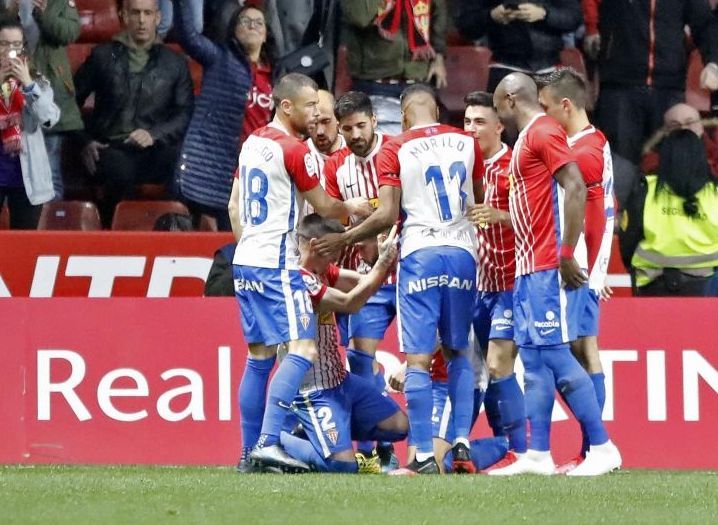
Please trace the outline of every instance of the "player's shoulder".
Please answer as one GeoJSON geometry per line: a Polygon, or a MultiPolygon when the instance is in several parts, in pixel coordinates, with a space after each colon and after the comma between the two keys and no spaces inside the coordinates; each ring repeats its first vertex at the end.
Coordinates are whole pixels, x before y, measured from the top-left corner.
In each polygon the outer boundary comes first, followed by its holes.
{"type": "Polygon", "coordinates": [[[319,294],[323,290],[324,284],[319,275],[304,267],[300,267],[300,272],[305,286],[310,295],[315,296],[319,294]]]}
{"type": "Polygon", "coordinates": [[[553,118],[545,114],[538,117],[529,130],[529,132],[535,135],[539,135],[547,133],[556,134],[566,136],[566,132],[559,122],[553,118]]]}
{"type": "Polygon", "coordinates": [[[352,153],[351,149],[347,146],[344,146],[332,154],[327,160],[324,167],[331,165],[336,167],[341,166],[352,153]]]}
{"type": "Polygon", "coordinates": [[[291,153],[303,155],[310,152],[308,145],[304,142],[275,125],[271,123],[257,130],[252,135],[275,142],[286,154],[291,153]]]}
{"type": "Polygon", "coordinates": [[[512,157],[512,151],[511,147],[504,143],[502,143],[501,148],[498,152],[488,159],[484,159],[484,164],[486,167],[491,166],[498,166],[502,168],[506,168],[510,165],[512,157]]]}

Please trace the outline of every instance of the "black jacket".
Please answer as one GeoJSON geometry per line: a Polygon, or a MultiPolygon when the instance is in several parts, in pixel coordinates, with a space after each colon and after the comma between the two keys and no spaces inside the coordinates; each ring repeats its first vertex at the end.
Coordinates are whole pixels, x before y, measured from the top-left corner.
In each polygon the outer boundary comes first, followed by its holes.
{"type": "Polygon", "coordinates": [[[193,86],[186,59],[162,44],[155,44],[150,50],[150,58],[142,72],[143,76],[138,100],[130,100],[128,48],[120,42],[114,41],[95,46],[91,54],[75,74],[76,99],[81,108],[90,94],[95,93],[94,108],[86,126],[90,139],[105,140],[111,125],[118,116],[122,107],[132,103],[136,108],[135,121],[137,128],[147,129],[158,144],[176,144],[181,140],[189,122],[193,105],[193,86]]]}
{"type": "Polygon", "coordinates": [[[542,21],[530,24],[522,22],[513,22],[507,25],[498,24],[490,17],[490,10],[501,4],[507,4],[507,0],[456,0],[454,10],[456,27],[465,39],[476,40],[486,35],[493,57],[493,61],[532,71],[536,71],[557,65],[560,60],[560,53],[563,48],[562,34],[576,30],[582,22],[582,12],[579,0],[536,0],[532,2],[545,8],[547,12],[546,18],[542,21]]]}
{"type": "Polygon", "coordinates": [[[599,30],[601,35],[600,78],[602,85],[649,86],[685,90],[687,59],[684,28],[686,24],[690,27],[692,37],[699,48],[705,62],[718,62],[718,21],[713,17],[707,0],[602,0],[599,10],[599,30]]]}

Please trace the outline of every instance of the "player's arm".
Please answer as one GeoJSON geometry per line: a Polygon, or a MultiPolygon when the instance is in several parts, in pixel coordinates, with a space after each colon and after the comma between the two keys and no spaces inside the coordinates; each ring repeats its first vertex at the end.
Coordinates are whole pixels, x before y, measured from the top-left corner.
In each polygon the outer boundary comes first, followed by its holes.
{"type": "Polygon", "coordinates": [[[367,217],[372,214],[373,208],[367,199],[363,198],[351,199],[344,202],[328,195],[321,186],[318,185],[313,188],[303,193],[304,198],[310,203],[316,212],[323,217],[344,220],[350,215],[354,215],[362,217],[367,217]]]}
{"type": "Polygon", "coordinates": [[[470,221],[477,227],[483,227],[487,224],[499,224],[513,228],[510,212],[491,207],[485,204],[481,203],[469,209],[467,215],[470,221]]]}
{"type": "Polygon", "coordinates": [[[355,271],[341,268],[339,274],[338,278],[333,287],[344,292],[348,292],[357,286],[363,275],[355,271]]]}
{"type": "Polygon", "coordinates": [[[586,276],[579,266],[573,255],[573,251],[578,241],[583,225],[585,214],[586,187],[581,172],[575,162],[567,162],[554,173],[554,177],[563,188],[565,193],[564,198],[564,231],[561,243],[560,270],[564,282],[571,288],[578,288],[587,280],[586,276]]]}
{"type": "Polygon", "coordinates": [[[239,216],[239,209],[240,205],[239,200],[239,180],[236,176],[233,180],[231,195],[228,204],[228,210],[232,231],[236,241],[240,241],[242,234],[242,228],[239,216]]]}

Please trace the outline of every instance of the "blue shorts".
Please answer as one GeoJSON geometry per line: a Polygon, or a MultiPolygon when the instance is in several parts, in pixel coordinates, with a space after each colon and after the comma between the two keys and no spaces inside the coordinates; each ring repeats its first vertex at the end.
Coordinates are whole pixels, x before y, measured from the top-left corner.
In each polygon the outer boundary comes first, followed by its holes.
{"type": "Polygon", "coordinates": [[[398,272],[398,311],[399,323],[398,327],[401,351],[409,353],[432,354],[435,348],[437,330],[443,346],[450,349],[462,351],[468,348],[469,344],[468,338],[472,320],[476,294],[475,282],[476,274],[476,264],[472,255],[464,249],[452,247],[433,247],[416,250],[400,261],[398,272]]]}
{"type": "MultiPolygon", "coordinates": [[[[453,443],[454,438],[453,417],[447,382],[442,382],[434,381],[432,385],[433,406],[432,421],[433,437],[441,439],[449,443],[453,443]]],[[[477,419],[481,409],[481,404],[482,394],[479,389],[475,389],[475,400],[472,418],[472,428],[477,419]]]]}
{"type": "Polygon", "coordinates": [[[598,293],[594,289],[587,288],[584,293],[584,303],[579,323],[578,337],[598,336],[599,326],[599,304],[600,302],[598,293]]]}
{"type": "Polygon", "coordinates": [[[270,269],[239,265],[233,265],[235,292],[239,304],[244,337],[247,343],[260,343],[270,346],[293,340],[309,339],[314,340],[316,336],[316,319],[309,295],[299,270],[270,269]]]}
{"type": "Polygon", "coordinates": [[[339,335],[339,339],[340,345],[346,348],[349,344],[349,314],[335,313],[335,318],[338,331],[339,335]]]}
{"type": "Polygon", "coordinates": [[[582,289],[570,289],[562,287],[558,269],[550,269],[516,277],[514,289],[514,340],[518,346],[555,346],[569,343],[577,338],[579,319],[584,302],[582,289]]]}
{"type": "Polygon", "coordinates": [[[353,449],[352,440],[373,441],[384,437],[376,426],[382,421],[390,417],[399,411],[399,407],[393,399],[378,392],[375,384],[348,372],[346,377],[338,387],[298,395],[292,405],[292,409],[302,423],[306,433],[315,450],[326,459],[336,453],[353,449]]]}
{"type": "Polygon", "coordinates": [[[487,349],[489,339],[502,339],[513,340],[514,336],[513,301],[513,290],[498,292],[479,292],[477,299],[473,322],[474,330],[483,351],[487,349]]]}
{"type": "Polygon", "coordinates": [[[354,338],[365,338],[382,340],[388,327],[396,316],[396,285],[383,285],[358,312],[349,316],[348,335],[349,339],[354,338]]]}

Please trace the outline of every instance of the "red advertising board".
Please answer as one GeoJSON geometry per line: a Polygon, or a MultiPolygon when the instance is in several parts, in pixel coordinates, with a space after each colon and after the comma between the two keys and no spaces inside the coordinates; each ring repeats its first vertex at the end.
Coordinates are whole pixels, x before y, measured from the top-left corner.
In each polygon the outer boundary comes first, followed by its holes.
{"type": "MultiPolygon", "coordinates": [[[[0,232],[0,297],[139,297],[202,296],[203,287],[215,250],[232,241],[231,235],[210,233],[122,232],[0,232]]],[[[616,241],[609,267],[608,284],[613,287],[617,296],[630,296],[630,280],[621,264],[616,241]]]]}
{"type": "MultiPolygon", "coordinates": [[[[123,298],[98,299],[72,298],[31,299],[0,299],[0,363],[0,463],[136,463],[159,464],[231,464],[237,460],[240,438],[235,396],[246,355],[235,304],[232,299],[177,298],[165,299],[123,298]]],[[[718,455],[710,454],[718,429],[718,359],[713,320],[718,316],[718,301],[710,299],[615,299],[604,306],[601,322],[602,359],[607,377],[607,401],[604,413],[609,432],[622,451],[626,468],[718,468],[718,455]]],[[[574,456],[579,443],[577,425],[557,403],[552,434],[553,457],[559,461],[574,456]]],[[[399,363],[393,329],[379,357],[387,370],[399,363]]],[[[482,420],[475,432],[487,435],[487,426],[482,420]]]]}

